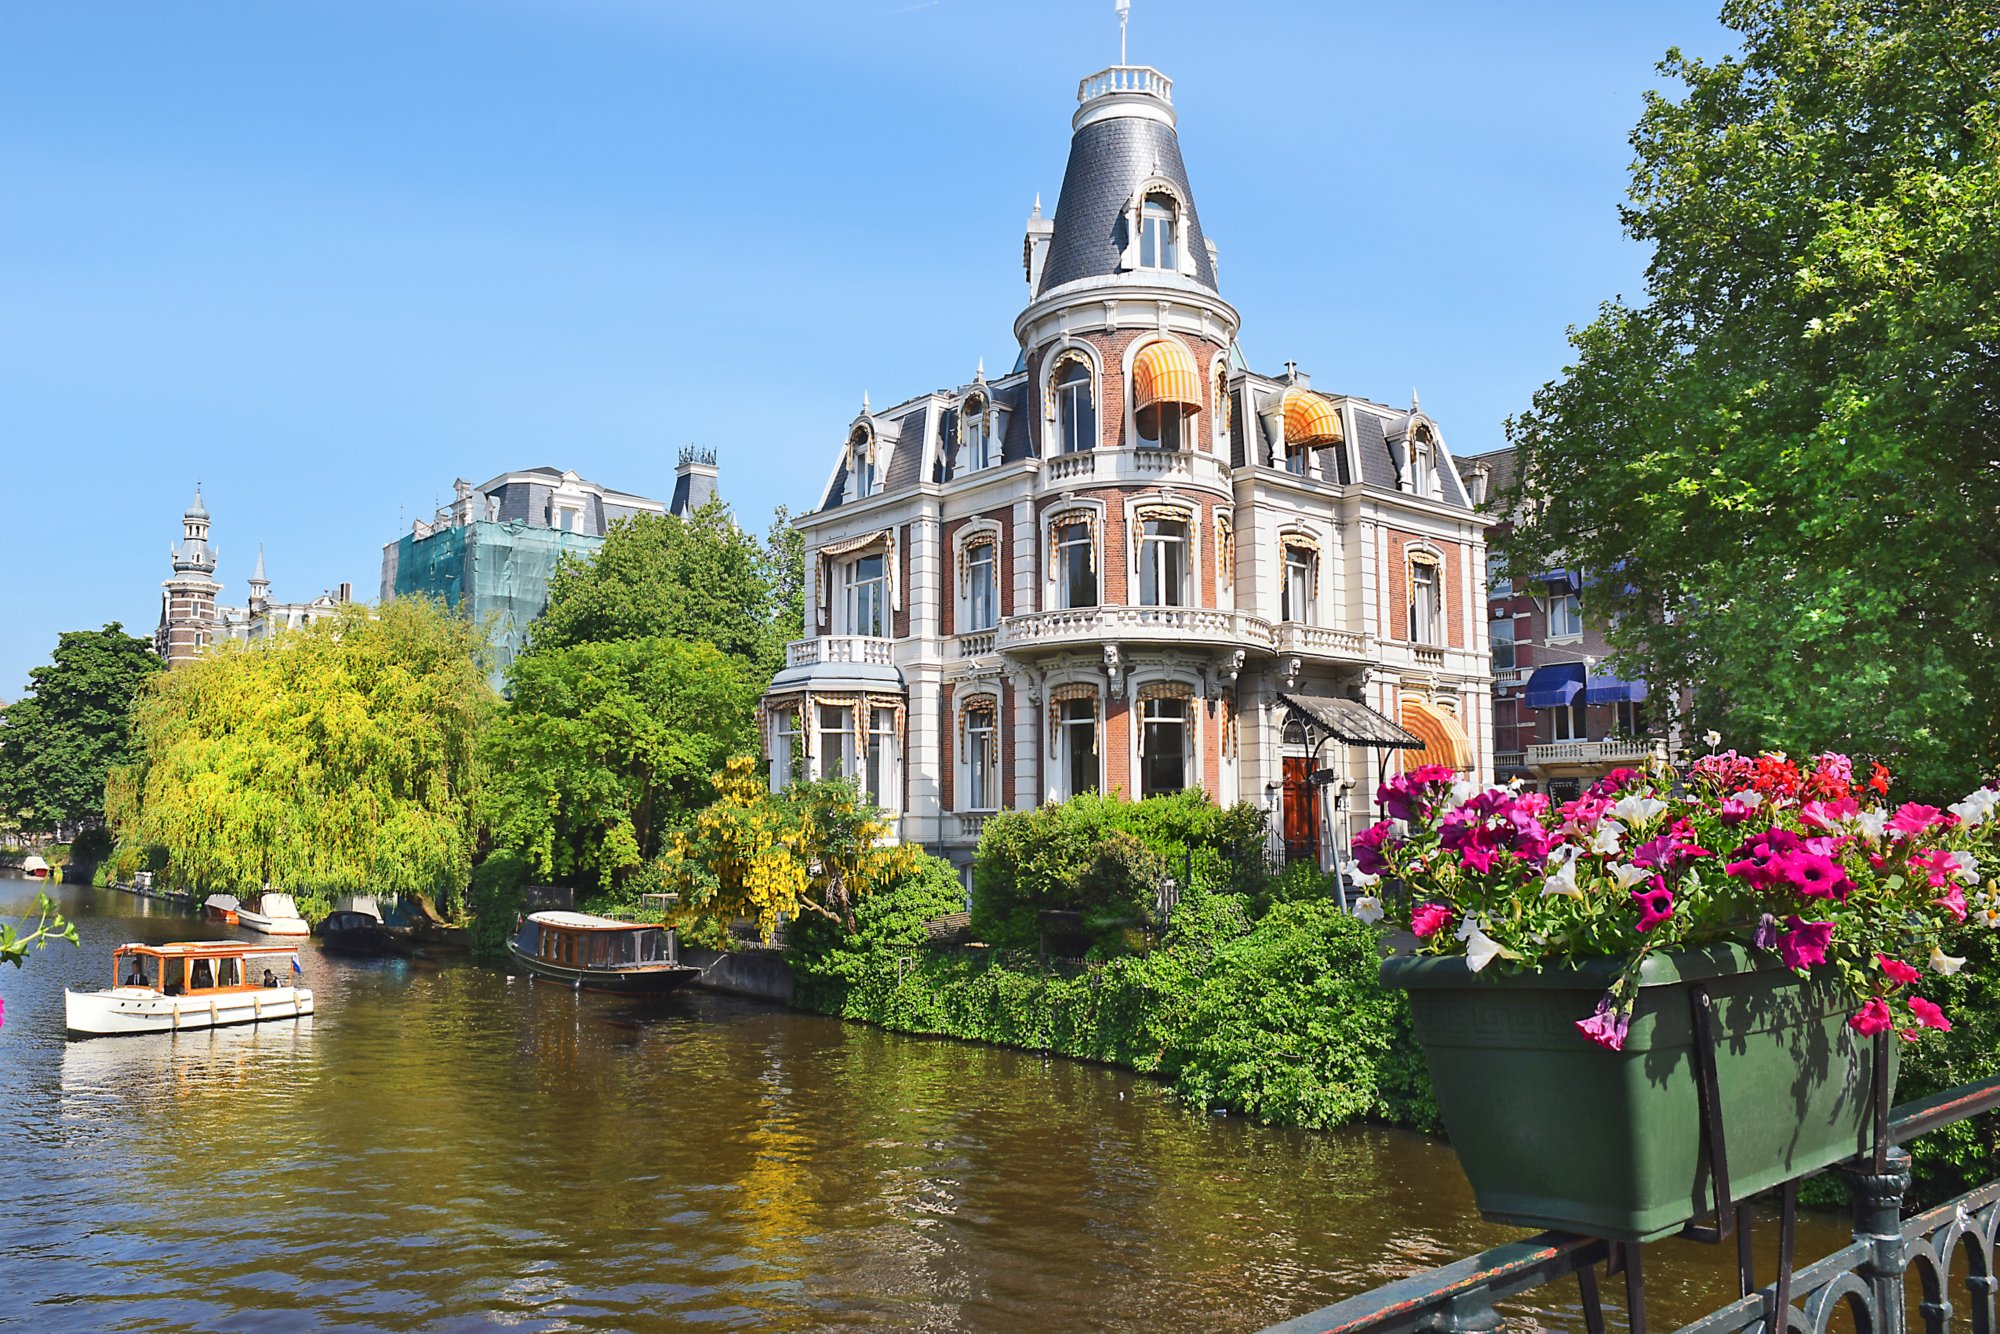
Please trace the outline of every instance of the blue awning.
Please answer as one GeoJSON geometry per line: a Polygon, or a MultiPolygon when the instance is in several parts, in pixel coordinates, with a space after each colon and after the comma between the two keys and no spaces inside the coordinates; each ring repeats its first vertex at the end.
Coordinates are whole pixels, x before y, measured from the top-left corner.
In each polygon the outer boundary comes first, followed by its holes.
{"type": "Polygon", "coordinates": [[[1525,703],[1528,708],[1556,708],[1569,706],[1584,688],[1586,668],[1579,662],[1553,664],[1536,668],[1526,683],[1525,703]]]}
{"type": "Polygon", "coordinates": [[[1567,569],[1556,569],[1538,573],[1533,582],[1545,584],[1554,592],[1570,592],[1581,591],[1581,578],[1579,572],[1567,569]]]}
{"type": "Polygon", "coordinates": [[[1648,685],[1643,679],[1628,681],[1608,676],[1591,676],[1586,684],[1585,695],[1586,704],[1642,703],[1648,696],[1648,685]]]}

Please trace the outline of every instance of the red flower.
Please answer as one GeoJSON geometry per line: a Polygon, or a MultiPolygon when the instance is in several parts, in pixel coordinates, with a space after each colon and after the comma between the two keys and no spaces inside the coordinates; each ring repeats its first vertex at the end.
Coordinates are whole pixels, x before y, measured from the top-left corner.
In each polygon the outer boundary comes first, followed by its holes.
{"type": "Polygon", "coordinates": [[[1443,904],[1427,903],[1418,907],[1412,914],[1412,933],[1419,938],[1427,938],[1448,927],[1452,917],[1452,910],[1443,904]]]}
{"type": "Polygon", "coordinates": [[[1848,1021],[1850,1027],[1864,1036],[1872,1036],[1890,1030],[1895,1022],[1884,999],[1877,997],[1868,1000],[1848,1021]]]}
{"type": "Polygon", "coordinates": [[[1952,1024],[1936,1004],[1920,996],[1911,996],[1908,1001],[1908,1007],[1922,1025],[1942,1031],[1951,1031],[1952,1024]]]}
{"type": "Polygon", "coordinates": [[[1887,796],[1891,781],[1891,774],[1887,767],[1878,761],[1872,763],[1872,770],[1867,786],[1881,796],[1887,796]]]}
{"type": "Polygon", "coordinates": [[[1878,953],[1876,963],[1895,986],[1906,986],[1914,983],[1921,977],[1918,969],[1901,961],[1878,953]]]}

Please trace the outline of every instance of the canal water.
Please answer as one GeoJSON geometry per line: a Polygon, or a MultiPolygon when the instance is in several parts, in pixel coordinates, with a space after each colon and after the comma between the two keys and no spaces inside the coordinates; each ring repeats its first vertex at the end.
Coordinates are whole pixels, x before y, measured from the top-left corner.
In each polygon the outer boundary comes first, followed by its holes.
{"type": "MultiPolygon", "coordinates": [[[[449,961],[347,961],[300,949],[319,1012],[312,1019],[207,1033],[65,1041],[62,990],[106,985],[112,946],[218,935],[181,911],[111,891],[60,887],[84,946],[55,945],[0,973],[0,1256],[0,1323],[35,1330],[592,1330],[1249,1330],[1521,1234],[1479,1222],[1449,1147],[1410,1133],[1371,1128],[1304,1134],[1191,1111],[1154,1084],[1107,1068],[960,1043],[912,1038],[697,992],[646,1002],[575,992],[449,961]]],[[[1730,1297],[1728,1253],[1673,1241],[1648,1250],[1653,1327],[1667,1330],[1730,1297]]],[[[1517,1316],[1521,1328],[1581,1329],[1571,1284],[1517,1316]]],[[[1810,1219],[1801,1233],[1802,1261],[1846,1243],[1837,1219],[1810,1219]]],[[[36,887],[0,878],[0,918],[27,914],[36,887]]]]}

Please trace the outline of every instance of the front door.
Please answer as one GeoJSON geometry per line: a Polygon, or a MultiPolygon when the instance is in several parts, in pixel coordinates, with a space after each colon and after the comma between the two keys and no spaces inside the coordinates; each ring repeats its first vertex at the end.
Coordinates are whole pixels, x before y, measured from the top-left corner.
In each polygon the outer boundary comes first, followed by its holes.
{"type": "Polygon", "coordinates": [[[1286,861],[1318,859],[1318,792],[1309,780],[1311,760],[1307,757],[1285,757],[1283,761],[1283,834],[1286,861]]]}

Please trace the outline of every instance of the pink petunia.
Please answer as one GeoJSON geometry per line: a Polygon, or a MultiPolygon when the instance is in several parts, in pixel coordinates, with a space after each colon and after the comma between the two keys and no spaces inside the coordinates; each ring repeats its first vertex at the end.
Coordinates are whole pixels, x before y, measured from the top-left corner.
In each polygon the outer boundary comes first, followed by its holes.
{"type": "Polygon", "coordinates": [[[1911,996],[1908,1000],[1908,1007],[1922,1025],[1941,1031],[1949,1032],[1953,1026],[1939,1006],[1921,996],[1911,996]]]}
{"type": "Polygon", "coordinates": [[[1859,813],[1859,803],[1851,796],[1835,801],[1806,801],[1801,810],[1802,822],[1814,828],[1831,831],[1859,813]]]}
{"type": "Polygon", "coordinates": [[[1901,835],[1913,835],[1921,833],[1939,821],[1941,814],[1939,808],[1915,803],[1905,803],[1887,822],[1886,829],[1901,835]]]}
{"type": "Polygon", "coordinates": [[[1805,922],[1795,915],[1787,917],[1788,930],[1780,935],[1777,949],[1786,968],[1793,969],[1808,968],[1824,962],[1826,952],[1834,927],[1834,922],[1805,922]]]}
{"type": "Polygon", "coordinates": [[[1354,836],[1351,844],[1357,865],[1364,873],[1379,876],[1388,873],[1391,869],[1383,855],[1386,850],[1397,845],[1400,841],[1395,835],[1395,826],[1393,820],[1384,820],[1370,826],[1354,836]]]}
{"type": "Polygon", "coordinates": [[[1853,883],[1839,864],[1828,857],[1802,850],[1780,854],[1769,862],[1769,873],[1777,884],[1786,886],[1801,896],[1821,898],[1844,903],[1854,888],[1853,883]]]}
{"type": "Polygon", "coordinates": [[[1877,954],[1877,965],[1895,986],[1906,986],[1914,983],[1920,978],[1920,970],[1901,961],[1882,954],[1877,954]]]}
{"type": "Polygon", "coordinates": [[[1452,910],[1443,904],[1426,903],[1414,910],[1412,916],[1412,933],[1419,938],[1428,938],[1449,926],[1452,916],[1452,910]]]}
{"type": "Polygon", "coordinates": [[[1953,884],[1943,896],[1932,901],[1935,905],[1943,907],[1952,914],[1957,922],[1962,923],[1966,920],[1968,914],[1963,892],[1960,886],[1953,884]]]}
{"type": "Polygon", "coordinates": [[[1674,911],[1674,895],[1657,875],[1652,881],[1652,889],[1631,891],[1631,898],[1641,911],[1634,928],[1643,933],[1672,918],[1674,911]]]}
{"type": "Polygon", "coordinates": [[[1476,874],[1488,874],[1500,860],[1502,855],[1499,850],[1476,844],[1466,844],[1459,849],[1460,857],[1466,869],[1476,874]]]}
{"type": "Polygon", "coordinates": [[[1593,1016],[1575,1022],[1575,1027],[1589,1040],[1612,1051],[1623,1051],[1630,1024],[1630,1015],[1615,1010],[1612,995],[1607,994],[1600,1001],[1593,1016]]]}
{"type": "Polygon", "coordinates": [[[1895,1024],[1892,1015],[1885,1001],[1877,996],[1868,1000],[1848,1021],[1849,1026],[1864,1036],[1873,1036],[1889,1030],[1895,1024]]]}

